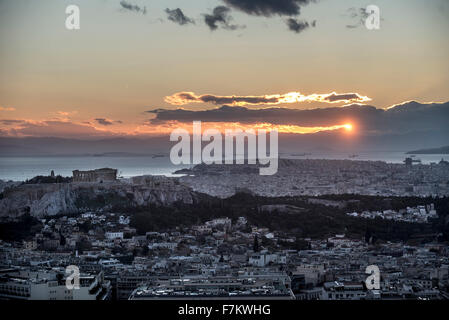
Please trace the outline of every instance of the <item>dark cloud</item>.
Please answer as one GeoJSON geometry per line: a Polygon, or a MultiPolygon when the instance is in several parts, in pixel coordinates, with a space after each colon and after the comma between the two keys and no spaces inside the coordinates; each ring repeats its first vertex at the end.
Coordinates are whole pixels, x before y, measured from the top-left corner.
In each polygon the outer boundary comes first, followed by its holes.
{"type": "Polygon", "coordinates": [[[25,122],[23,120],[9,119],[2,119],[1,121],[0,119],[0,123],[4,125],[13,125],[25,122]]]}
{"type": "Polygon", "coordinates": [[[193,24],[195,23],[194,20],[186,16],[185,15],[181,9],[179,8],[171,10],[168,8],[166,8],[165,12],[167,13],[168,17],[169,20],[176,23],[180,25],[193,24]]]}
{"type": "Polygon", "coordinates": [[[310,25],[309,23],[305,21],[301,21],[293,18],[289,18],[286,22],[287,25],[290,30],[295,32],[298,33],[299,33],[309,28],[310,26],[315,27],[316,23],[316,21],[313,21],[310,25]]]}
{"type": "Polygon", "coordinates": [[[129,3],[123,0],[119,2],[121,3],[120,4],[123,9],[131,11],[138,13],[141,13],[145,15],[147,11],[146,8],[147,7],[140,7],[140,6],[129,3]]]}
{"type": "Polygon", "coordinates": [[[56,137],[85,138],[111,135],[111,133],[107,133],[100,131],[89,125],[81,124],[68,121],[50,120],[42,121],[14,120],[14,123],[9,121],[11,125],[15,124],[14,127],[10,127],[4,131],[4,135],[9,136],[22,136],[45,137],[56,137]]]}
{"type": "Polygon", "coordinates": [[[96,118],[95,121],[97,121],[98,124],[106,126],[113,125],[113,122],[107,119],[103,118],[96,118]]]}
{"type": "Polygon", "coordinates": [[[187,92],[180,92],[179,94],[178,92],[178,97],[185,100],[190,101],[196,101],[197,99],[198,98],[191,93],[187,92]]]}
{"type": "Polygon", "coordinates": [[[225,106],[210,110],[194,111],[181,109],[171,110],[160,109],[147,112],[156,115],[149,122],[153,124],[159,124],[170,121],[176,121],[188,123],[192,121],[242,123],[246,124],[263,123],[268,123],[276,125],[292,125],[308,127],[315,126],[332,126],[338,124],[344,124],[349,122],[355,125],[357,131],[371,134],[404,133],[412,131],[418,132],[447,130],[447,119],[449,119],[449,102],[425,104],[414,102],[409,102],[387,109],[378,109],[372,106],[354,104],[349,106],[301,110],[299,109],[279,108],[251,109],[244,107],[233,107],[225,106]]]}
{"type": "Polygon", "coordinates": [[[251,15],[262,16],[270,17],[274,15],[295,16],[299,15],[300,13],[301,6],[309,4],[312,0],[222,0],[229,6],[244,12],[251,15]]]}
{"type": "Polygon", "coordinates": [[[218,6],[213,9],[212,14],[204,14],[204,20],[207,26],[212,30],[216,30],[220,25],[222,29],[230,30],[234,30],[244,28],[244,26],[235,25],[231,23],[233,19],[229,14],[230,8],[223,6],[218,6]]]}
{"type": "Polygon", "coordinates": [[[267,98],[263,96],[219,96],[208,94],[197,96],[192,93],[188,92],[181,92],[167,98],[166,101],[170,103],[176,102],[172,104],[178,104],[179,100],[179,104],[198,103],[212,103],[218,105],[243,103],[256,105],[259,104],[265,104],[269,103],[273,104],[277,103],[279,99],[276,97],[271,98],[267,98]]]}
{"type": "MultiPolygon", "coordinates": [[[[306,5],[312,2],[316,2],[316,0],[223,0],[227,5],[250,15],[270,17],[275,15],[282,16],[289,16],[291,17],[300,15],[302,6],[306,5]]],[[[299,33],[311,27],[316,27],[316,20],[311,23],[292,18],[288,18],[286,22],[289,29],[294,32],[299,33]]]]}
{"type": "Polygon", "coordinates": [[[170,110],[160,109],[147,111],[157,116],[149,122],[153,124],[159,124],[166,121],[190,122],[199,120],[205,122],[236,122],[249,124],[252,123],[267,123],[283,125],[314,126],[331,126],[337,123],[345,123],[350,119],[358,118],[361,114],[365,117],[383,112],[383,110],[368,106],[356,105],[338,108],[328,108],[305,110],[282,108],[250,109],[245,107],[237,107],[223,106],[217,109],[196,111],[182,109],[170,110]]]}
{"type": "MultiPolygon", "coordinates": [[[[277,103],[279,98],[252,97],[238,96],[227,97],[225,96],[218,96],[205,94],[199,97],[200,101],[206,103],[212,103],[217,105],[230,104],[239,103],[243,102],[248,104],[259,105],[257,104],[277,103]]],[[[194,101],[196,97],[193,97],[189,94],[181,94],[181,98],[182,97],[187,100],[194,101]]]]}
{"type": "Polygon", "coordinates": [[[360,97],[357,93],[343,94],[337,94],[333,93],[325,97],[324,99],[330,102],[340,101],[345,100],[356,100],[360,98],[360,97]]]}
{"type": "Polygon", "coordinates": [[[260,104],[273,103],[277,102],[277,98],[254,97],[237,97],[239,96],[231,97],[223,97],[211,95],[203,95],[202,97],[201,95],[201,100],[206,103],[213,103],[219,105],[226,104],[230,104],[243,102],[249,104],[257,105],[260,104]]]}

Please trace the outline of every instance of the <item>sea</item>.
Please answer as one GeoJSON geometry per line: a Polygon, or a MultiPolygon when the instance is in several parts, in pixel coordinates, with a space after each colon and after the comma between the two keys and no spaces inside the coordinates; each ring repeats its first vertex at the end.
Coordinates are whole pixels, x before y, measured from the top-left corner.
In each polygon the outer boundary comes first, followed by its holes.
{"type": "MultiPolygon", "coordinates": [[[[184,168],[191,168],[193,165],[173,165],[168,156],[151,156],[44,156],[0,157],[0,180],[7,181],[24,181],[39,175],[49,175],[53,169],[55,175],[68,176],[72,176],[72,170],[89,170],[106,167],[118,169],[118,176],[125,178],[142,175],[154,175],[177,176],[174,172],[184,168]]],[[[437,163],[442,159],[449,160],[449,154],[413,155],[408,155],[403,152],[394,152],[390,151],[382,152],[376,151],[374,152],[360,152],[356,154],[321,152],[305,153],[280,153],[279,158],[298,159],[338,159],[383,161],[391,163],[402,163],[406,157],[411,157],[416,160],[420,159],[423,164],[437,163]]]]}

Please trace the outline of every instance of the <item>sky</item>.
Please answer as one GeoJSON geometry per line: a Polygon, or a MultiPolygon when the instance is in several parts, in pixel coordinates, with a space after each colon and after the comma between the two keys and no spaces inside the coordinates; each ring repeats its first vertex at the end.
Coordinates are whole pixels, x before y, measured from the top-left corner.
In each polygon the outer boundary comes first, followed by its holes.
{"type": "MultiPolygon", "coordinates": [[[[0,136],[69,136],[136,135],[170,130],[174,124],[157,121],[157,110],[182,108],[193,112],[219,108],[224,105],[234,108],[286,108],[291,109],[340,108],[351,103],[368,104],[382,109],[411,100],[422,102],[445,102],[449,100],[449,42],[447,36],[449,29],[449,0],[387,0],[381,1],[337,0],[281,0],[277,1],[257,0],[69,0],[0,0],[0,136]],[[369,30],[362,24],[363,8],[370,4],[380,7],[380,30],[369,30]],[[66,30],[66,7],[72,3],[80,7],[80,30],[66,30]]],[[[347,121],[315,125],[303,132],[313,132],[314,128],[346,126],[351,122],[347,121]]],[[[299,124],[295,129],[299,133],[304,125],[299,124]]]]}

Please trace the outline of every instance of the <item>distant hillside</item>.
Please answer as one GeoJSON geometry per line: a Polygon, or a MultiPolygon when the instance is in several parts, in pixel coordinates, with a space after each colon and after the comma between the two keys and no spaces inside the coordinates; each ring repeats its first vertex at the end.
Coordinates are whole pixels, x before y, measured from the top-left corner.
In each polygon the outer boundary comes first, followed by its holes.
{"type": "Polygon", "coordinates": [[[449,146],[442,146],[444,147],[435,148],[423,149],[411,151],[407,152],[407,154],[449,154],[449,146]]]}

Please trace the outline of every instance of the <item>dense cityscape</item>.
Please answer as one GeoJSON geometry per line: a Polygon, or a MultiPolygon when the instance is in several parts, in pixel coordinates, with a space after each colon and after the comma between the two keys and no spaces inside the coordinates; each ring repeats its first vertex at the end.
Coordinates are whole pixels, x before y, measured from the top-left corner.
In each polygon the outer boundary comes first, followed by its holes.
{"type": "MultiPolygon", "coordinates": [[[[3,230],[20,229],[13,238],[0,241],[0,297],[4,299],[96,300],[211,299],[279,299],[300,300],[447,299],[449,286],[449,248],[442,232],[433,226],[447,216],[440,216],[433,197],[410,200],[404,196],[422,196],[421,191],[435,188],[440,192],[428,196],[441,196],[448,187],[449,167],[443,160],[438,164],[409,166],[375,162],[319,160],[281,160],[290,171],[295,164],[296,175],[283,173],[281,165],[280,177],[272,176],[273,184],[290,182],[304,188],[319,181],[333,181],[339,188],[324,191],[319,197],[306,196],[303,200],[292,200],[290,187],[276,189],[281,197],[274,202],[253,197],[269,186],[253,182],[250,189],[247,184],[233,190],[257,203],[256,217],[281,215],[295,219],[307,219],[307,210],[295,201],[329,211],[328,219],[349,219],[341,229],[331,229],[318,235],[312,231],[295,231],[265,227],[256,222],[252,209],[243,209],[225,217],[218,208],[215,216],[204,215],[197,203],[191,209],[199,215],[187,224],[177,215],[178,221],[159,229],[152,217],[141,214],[134,201],[151,207],[153,202],[162,207],[176,206],[176,199],[171,202],[161,202],[165,192],[184,192],[196,178],[205,186],[217,181],[237,184],[248,179],[250,166],[244,166],[231,173],[213,168],[192,169],[189,176],[174,178],[151,176],[117,179],[117,170],[108,168],[83,172],[75,170],[71,179],[56,176],[38,177],[24,183],[3,183],[1,206],[12,214],[2,214],[3,230]],[[87,188],[97,196],[116,189],[122,184],[144,193],[149,189],[148,202],[142,202],[141,193],[127,194],[131,208],[120,210],[106,203],[94,210],[88,207],[86,198],[77,212],[63,212],[71,206],[60,207],[60,199],[51,193],[70,186],[71,193],[87,188]],[[378,174],[371,172],[369,181],[360,180],[360,184],[376,180],[374,190],[381,194],[379,202],[399,193],[400,207],[363,210],[363,200],[344,201],[333,198],[323,198],[323,194],[344,195],[350,190],[337,181],[336,172],[343,178],[352,181],[350,168],[358,168],[354,176],[360,176],[360,170],[378,170],[378,174]],[[365,270],[372,264],[380,269],[380,287],[375,289],[367,288],[365,270]],[[67,290],[67,266],[76,266],[80,272],[80,290],[67,290]],[[49,183],[60,187],[28,195],[31,201],[25,201],[23,190],[42,187],[49,183]],[[317,166],[329,168],[316,178],[311,178],[317,166]],[[21,204],[10,205],[17,192],[21,195],[21,204]],[[422,226],[424,233],[409,232],[413,226],[422,226]],[[405,233],[390,231],[395,222],[405,233]],[[397,182],[393,188],[385,177],[393,177],[397,182]],[[20,205],[41,208],[37,210],[18,209],[20,205]],[[350,210],[359,201],[360,210],[350,210]],[[411,171],[415,180],[407,179],[411,171]],[[238,215],[247,210],[249,215],[238,215]],[[17,226],[28,226],[24,231],[17,226]],[[52,211],[42,207],[58,208],[52,211]]],[[[194,190],[187,202],[197,202],[194,190]]],[[[160,222],[170,218],[168,211],[160,222]]],[[[216,189],[209,189],[211,195],[216,195],[216,189]]]]}
{"type": "Polygon", "coordinates": [[[414,165],[411,158],[407,158],[405,165],[380,161],[329,160],[311,159],[300,160],[288,159],[280,159],[278,173],[274,176],[270,177],[258,175],[255,166],[247,165],[206,165],[196,166],[191,170],[185,169],[178,172],[194,175],[182,177],[181,181],[198,191],[221,197],[231,196],[239,188],[245,188],[259,195],[274,196],[283,196],[337,194],[347,193],[352,194],[403,196],[413,195],[420,196],[442,196],[449,195],[449,187],[447,180],[449,173],[449,163],[443,159],[439,162],[428,165],[420,164],[414,165]],[[219,175],[221,179],[212,179],[214,175],[219,175]]]}

